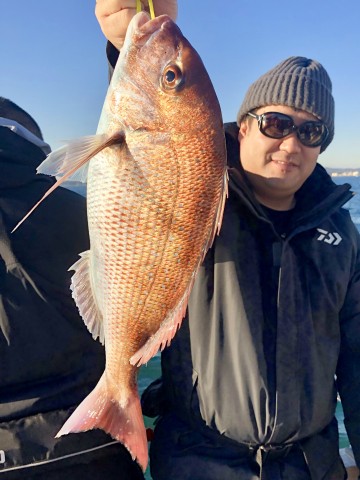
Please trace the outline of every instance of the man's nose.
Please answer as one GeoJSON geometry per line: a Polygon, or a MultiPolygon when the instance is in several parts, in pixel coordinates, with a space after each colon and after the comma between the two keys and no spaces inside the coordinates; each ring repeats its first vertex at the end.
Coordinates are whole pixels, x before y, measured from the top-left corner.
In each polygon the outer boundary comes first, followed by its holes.
{"type": "Polygon", "coordinates": [[[289,135],[283,138],[282,143],[281,141],[280,149],[292,154],[295,153],[299,153],[301,150],[301,143],[297,136],[296,132],[294,132],[289,135]]]}

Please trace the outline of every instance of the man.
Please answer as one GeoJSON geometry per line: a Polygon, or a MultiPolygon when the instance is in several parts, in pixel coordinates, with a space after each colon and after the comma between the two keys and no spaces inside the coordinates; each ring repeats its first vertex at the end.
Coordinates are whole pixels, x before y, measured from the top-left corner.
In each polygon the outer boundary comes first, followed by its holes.
{"type": "Polygon", "coordinates": [[[69,268],[77,259],[79,253],[87,249],[89,241],[87,227],[85,198],[60,187],[46,201],[15,233],[11,234],[12,229],[54,182],[52,178],[36,174],[36,168],[45,158],[50,149],[43,139],[38,125],[30,115],[10,100],[0,97],[0,349],[0,478],[33,480],[94,479],[98,478],[117,479],[120,471],[125,479],[141,479],[144,475],[124,447],[101,431],[95,431],[55,438],[56,434],[73,410],[92,389],[100,377],[104,367],[104,351],[100,344],[92,339],[83,322],[71,297],[69,268]]]}
{"type": "MultiPolygon", "coordinates": [[[[229,196],[220,233],[206,257],[195,283],[189,303],[187,316],[169,348],[162,352],[162,379],[150,386],[143,396],[144,414],[159,415],[150,452],[150,465],[153,479],[210,480],[310,480],[337,480],[346,478],[346,471],[339,455],[338,432],[335,412],[337,392],[341,395],[347,431],[358,466],[360,458],[360,238],[348,212],[341,207],[352,197],[349,185],[336,186],[326,172],[317,162],[319,154],[328,147],[334,137],[334,103],[330,78],[320,62],[302,57],[291,57],[277,65],[251,85],[240,108],[236,123],[226,125],[229,172],[229,196]]],[[[129,17],[134,14],[132,2],[102,0],[97,3],[97,17],[107,38],[109,60],[113,67],[117,51],[121,48],[129,17]],[[113,12],[122,14],[122,20],[110,27],[113,12]]],[[[176,12],[174,2],[169,2],[169,14],[176,12]]]]}

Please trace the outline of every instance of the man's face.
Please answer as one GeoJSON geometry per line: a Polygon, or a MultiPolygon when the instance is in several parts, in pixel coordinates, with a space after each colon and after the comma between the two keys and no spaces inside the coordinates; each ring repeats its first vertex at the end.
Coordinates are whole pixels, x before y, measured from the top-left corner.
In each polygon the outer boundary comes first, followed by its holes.
{"type": "MultiPolygon", "coordinates": [[[[239,135],[241,163],[252,186],[258,201],[266,206],[279,210],[286,210],[294,207],[294,195],[314,170],[321,146],[313,148],[304,146],[297,137],[295,132],[286,137],[279,139],[268,138],[259,131],[257,120],[246,116],[240,127],[239,135]]],[[[304,111],[298,111],[286,106],[272,105],[257,109],[255,113],[259,115],[266,112],[279,112],[291,116],[297,126],[306,121],[318,121],[316,117],[304,111]]]]}

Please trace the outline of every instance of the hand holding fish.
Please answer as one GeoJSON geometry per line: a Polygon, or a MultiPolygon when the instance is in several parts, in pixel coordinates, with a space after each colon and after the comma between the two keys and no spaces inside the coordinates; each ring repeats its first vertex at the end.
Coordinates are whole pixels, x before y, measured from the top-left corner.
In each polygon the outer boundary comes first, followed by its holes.
{"type": "MultiPolygon", "coordinates": [[[[119,50],[122,48],[129,23],[132,18],[136,13],[136,0],[96,0],[95,14],[102,30],[106,38],[119,50]]],[[[165,14],[169,15],[174,20],[176,20],[177,14],[177,0],[153,0],[155,15],[157,16],[165,14]]],[[[149,12],[149,7],[148,0],[141,0],[141,3],[145,11],[149,12]]]]}

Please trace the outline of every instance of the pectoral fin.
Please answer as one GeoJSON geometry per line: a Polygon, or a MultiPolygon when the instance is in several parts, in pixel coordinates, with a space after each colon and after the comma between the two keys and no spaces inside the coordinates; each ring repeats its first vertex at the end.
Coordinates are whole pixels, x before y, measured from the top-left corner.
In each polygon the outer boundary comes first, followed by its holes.
{"type": "Polygon", "coordinates": [[[87,164],[89,160],[105,148],[115,144],[121,144],[126,140],[122,131],[111,135],[105,134],[97,135],[90,137],[84,137],[69,144],[51,153],[43,163],[37,168],[37,172],[60,177],[58,181],[54,184],[32,208],[15,227],[12,231],[12,233],[17,229],[44,200],[48,196],[67,179],[71,178],[75,180],[85,181],[86,177],[87,164]]]}

